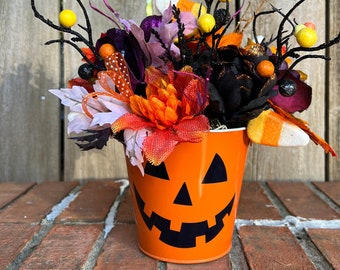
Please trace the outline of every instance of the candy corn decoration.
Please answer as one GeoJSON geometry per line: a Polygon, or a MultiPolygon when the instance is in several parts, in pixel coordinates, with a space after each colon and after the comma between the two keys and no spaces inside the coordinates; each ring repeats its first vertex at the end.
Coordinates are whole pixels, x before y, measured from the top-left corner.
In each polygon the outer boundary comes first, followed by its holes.
{"type": "Polygon", "coordinates": [[[309,136],[300,128],[294,124],[289,121],[279,114],[271,110],[265,110],[256,118],[249,121],[247,129],[248,136],[252,142],[265,145],[272,146],[304,146],[308,144],[309,140],[309,136]]]}

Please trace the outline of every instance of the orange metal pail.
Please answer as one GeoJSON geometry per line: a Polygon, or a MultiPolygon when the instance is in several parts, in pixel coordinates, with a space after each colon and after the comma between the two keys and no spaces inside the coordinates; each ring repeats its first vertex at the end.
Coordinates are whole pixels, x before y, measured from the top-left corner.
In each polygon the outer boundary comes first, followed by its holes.
{"type": "Polygon", "coordinates": [[[139,247],[143,252],[151,257],[164,261],[179,263],[198,263],[210,261],[221,257],[228,253],[231,247],[232,237],[242,182],[249,141],[244,128],[221,131],[212,131],[201,143],[183,143],[177,146],[172,154],[160,166],[154,166],[148,163],[145,166],[145,173],[143,177],[138,168],[131,166],[128,161],[128,172],[133,201],[138,234],[139,247]]]}

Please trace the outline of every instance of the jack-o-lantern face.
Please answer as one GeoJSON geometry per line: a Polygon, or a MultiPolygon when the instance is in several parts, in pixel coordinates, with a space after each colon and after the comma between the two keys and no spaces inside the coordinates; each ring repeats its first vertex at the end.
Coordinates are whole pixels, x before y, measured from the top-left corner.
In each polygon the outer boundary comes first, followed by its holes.
{"type": "Polygon", "coordinates": [[[230,248],[235,220],[249,140],[244,129],[239,129],[232,132],[210,132],[205,140],[199,143],[183,143],[177,146],[170,156],[161,165],[156,166],[146,163],[144,167],[144,177],[137,168],[128,163],[128,171],[134,205],[135,215],[138,233],[139,246],[143,252],[155,258],[175,262],[201,262],[210,258],[216,258],[226,254],[230,248]]]}
{"type": "MultiPolygon", "coordinates": [[[[205,236],[205,242],[210,242],[220,232],[224,225],[223,219],[232,212],[235,194],[232,197],[222,209],[217,212],[210,211],[214,214],[208,219],[199,215],[201,207],[194,205],[202,201],[201,197],[198,202],[193,198],[194,194],[191,195],[191,190],[189,191],[188,186],[191,179],[186,179],[189,181],[184,180],[175,196],[169,196],[170,201],[165,203],[171,203],[173,208],[180,210],[182,208],[180,212],[185,213],[191,217],[191,222],[183,216],[183,221],[177,229],[173,227],[172,220],[166,217],[161,215],[154,211],[149,215],[145,211],[146,204],[136,187],[134,187],[139,211],[146,225],[150,230],[155,226],[160,232],[160,240],[169,245],[182,248],[190,248],[196,246],[196,237],[205,236]],[[197,215],[196,219],[193,215],[197,215]]],[[[216,153],[201,183],[202,187],[198,188],[203,190],[205,185],[216,185],[215,189],[220,189],[219,184],[227,182],[227,170],[220,156],[216,153]]],[[[171,181],[168,174],[165,162],[156,167],[147,163],[145,170],[145,174],[159,179],[159,181],[171,181]]],[[[212,202],[206,201],[205,207],[214,208],[212,202]]],[[[192,193],[199,191],[196,186],[192,191],[192,193]]],[[[168,196],[165,192],[164,197],[168,196]]]]}
{"type": "Polygon", "coordinates": [[[133,188],[137,203],[136,214],[149,230],[159,234],[160,241],[174,247],[187,248],[195,247],[198,242],[207,243],[213,240],[224,227],[225,220],[232,212],[235,202],[236,188],[236,179],[241,178],[233,170],[229,173],[228,166],[235,167],[235,157],[228,158],[226,163],[226,150],[216,148],[214,152],[208,151],[209,145],[205,144],[199,147],[201,154],[197,154],[197,144],[185,144],[185,146],[180,145],[176,147],[175,152],[183,152],[180,147],[185,147],[186,155],[172,154],[165,162],[158,166],[153,166],[148,163],[144,167],[145,172],[144,176],[132,182],[133,188]]]}

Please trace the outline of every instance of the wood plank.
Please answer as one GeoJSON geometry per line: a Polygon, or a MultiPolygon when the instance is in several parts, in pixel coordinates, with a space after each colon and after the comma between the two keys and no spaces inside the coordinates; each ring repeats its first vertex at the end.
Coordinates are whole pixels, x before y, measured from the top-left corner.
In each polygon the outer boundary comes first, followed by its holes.
{"type": "MultiPolygon", "coordinates": [[[[14,1],[2,1],[0,11],[0,58],[0,112],[1,118],[0,127],[1,131],[0,142],[0,181],[33,181],[58,180],[60,171],[59,162],[59,147],[60,143],[59,128],[59,102],[46,91],[51,87],[58,87],[59,77],[59,50],[58,46],[47,48],[43,45],[45,41],[56,37],[58,33],[47,30],[45,26],[34,17],[30,5],[30,1],[12,0],[14,1]]],[[[40,1],[38,8],[51,18],[55,18],[58,8],[58,1],[40,1]]]]}
{"type": "MultiPolygon", "coordinates": [[[[275,148],[258,145],[254,145],[250,148],[245,175],[245,179],[254,180],[318,180],[323,181],[325,178],[325,156],[323,150],[310,142],[307,147],[297,148],[275,148]]],[[[323,60],[308,60],[299,64],[296,68],[300,69],[309,75],[307,83],[313,87],[313,100],[311,106],[305,113],[295,115],[309,122],[311,129],[321,136],[324,137],[325,121],[324,105],[325,91],[325,64],[323,60]]],[[[325,41],[325,21],[324,17],[325,11],[325,1],[317,0],[311,5],[309,1],[304,2],[297,11],[293,12],[293,18],[300,23],[311,21],[316,24],[320,43],[325,41]]],[[[273,33],[275,37],[279,23],[281,20],[280,15],[272,18],[266,18],[263,25],[258,27],[257,34],[260,35],[269,36],[273,33]]],[[[284,13],[297,2],[292,1],[282,4],[282,1],[277,0],[269,2],[277,8],[281,8],[284,13]]],[[[260,0],[252,1],[253,4],[261,2],[260,0]]]]}
{"type": "MultiPolygon", "coordinates": [[[[79,151],[79,148],[75,146],[73,142],[66,139],[65,144],[65,180],[84,179],[84,178],[101,179],[109,178],[114,179],[127,177],[127,175],[124,150],[122,145],[116,141],[110,140],[107,148],[106,146],[103,150],[92,150],[87,152],[79,151]]],[[[110,1],[111,6],[120,14],[122,18],[133,19],[139,24],[145,16],[145,1],[136,1],[130,0],[122,2],[123,1],[114,0],[116,1],[110,1]]],[[[110,28],[115,27],[111,21],[89,8],[89,14],[93,29],[95,40],[99,38],[101,32],[104,32],[110,28]]],[[[68,45],[65,49],[65,73],[67,79],[75,75],[81,59],[80,55],[75,50],[68,45]]],[[[79,22],[82,23],[81,13],[75,2],[68,2],[66,6],[63,8],[70,8],[76,11],[79,16],[79,22]]],[[[109,12],[101,2],[97,0],[96,5],[102,10],[109,14],[109,12]]]]}
{"type": "MultiPolygon", "coordinates": [[[[2,117],[0,124],[0,181],[40,181],[61,179],[60,124],[60,107],[58,99],[47,92],[47,88],[59,88],[60,54],[58,45],[44,46],[44,42],[58,37],[58,31],[53,31],[34,17],[28,0],[25,4],[18,0],[2,2],[0,13],[0,41],[2,45],[0,51],[1,58],[0,67],[0,113],[2,117]],[[20,29],[20,34],[14,34],[20,29]]],[[[322,149],[311,143],[305,148],[271,148],[254,144],[250,149],[245,176],[247,180],[312,180],[323,181],[328,174],[330,180],[340,180],[340,168],[338,159],[326,158],[322,149]]],[[[326,127],[329,131],[329,141],[336,151],[340,151],[340,135],[338,129],[340,122],[338,102],[339,98],[338,83],[339,66],[337,57],[340,47],[330,48],[330,55],[333,59],[329,64],[329,77],[325,76],[325,63],[321,60],[306,61],[298,67],[309,75],[308,83],[314,88],[312,106],[301,117],[309,121],[312,129],[324,138],[326,127]],[[328,98],[329,106],[325,107],[325,98],[328,98]],[[324,95],[329,91],[329,97],[324,95]]],[[[101,151],[80,152],[71,140],[65,138],[65,168],[64,177],[68,180],[91,178],[117,178],[126,177],[125,160],[122,145],[111,140],[108,147],[101,151]]],[[[315,0],[316,1],[307,0],[294,15],[298,22],[313,21],[317,26],[319,41],[323,42],[326,38],[325,18],[329,18],[329,36],[334,36],[338,33],[339,17],[338,12],[340,1],[329,1],[329,13],[327,17],[325,1],[315,0]]],[[[116,0],[109,3],[125,18],[132,18],[138,22],[145,16],[145,1],[120,1],[116,0]]],[[[80,63],[80,55],[67,45],[65,51],[65,81],[74,76],[80,63]]],[[[37,1],[37,7],[47,17],[57,22],[60,1],[37,1]]],[[[94,26],[94,38],[98,37],[102,31],[114,26],[110,21],[91,10],[90,16],[94,26]]],[[[278,20],[267,20],[258,33],[267,35],[277,29],[278,20]]],[[[76,2],[65,1],[65,8],[76,9],[76,2]]],[[[270,2],[277,7],[282,7],[282,1],[276,0],[270,2]]],[[[101,1],[94,1],[103,10],[107,11],[101,1]]],[[[296,2],[289,0],[283,11],[296,2]]],[[[258,3],[262,0],[255,0],[251,3],[258,3]]],[[[81,15],[78,20],[83,24],[81,15]]],[[[84,5],[89,5],[85,0],[84,5]]]]}
{"type": "MultiPolygon", "coordinates": [[[[328,121],[329,137],[329,141],[332,146],[339,155],[340,151],[340,132],[339,128],[340,124],[340,108],[339,104],[340,96],[339,87],[340,61],[339,57],[340,53],[340,45],[330,48],[329,54],[332,59],[328,64],[329,74],[328,81],[329,79],[328,90],[329,94],[328,101],[328,121]]],[[[328,1],[329,9],[329,17],[328,15],[329,23],[329,33],[330,39],[334,37],[339,34],[340,16],[339,12],[340,6],[340,1],[328,1]]],[[[329,176],[329,180],[333,181],[336,180],[340,180],[340,160],[333,158],[329,158],[328,171],[329,176]]]]}

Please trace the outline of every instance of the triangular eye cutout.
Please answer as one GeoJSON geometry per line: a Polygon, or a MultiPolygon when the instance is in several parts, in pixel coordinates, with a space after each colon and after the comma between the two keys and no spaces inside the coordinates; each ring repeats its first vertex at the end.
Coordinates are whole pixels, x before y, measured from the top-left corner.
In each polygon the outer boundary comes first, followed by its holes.
{"type": "Polygon", "coordinates": [[[227,181],[227,171],[223,161],[221,157],[217,154],[215,154],[214,158],[202,182],[203,184],[207,184],[223,182],[227,181]]]}
{"type": "Polygon", "coordinates": [[[169,180],[169,176],[168,176],[166,168],[164,162],[157,166],[152,165],[151,163],[147,162],[145,167],[144,170],[145,174],[146,174],[165,180],[169,180]]]}
{"type": "Polygon", "coordinates": [[[185,205],[191,206],[192,204],[192,202],[187,188],[186,183],[184,183],[181,188],[176,197],[174,201],[174,204],[185,205]]]}

